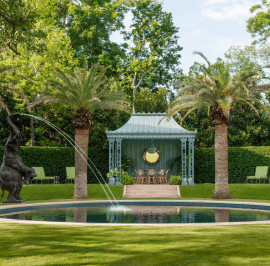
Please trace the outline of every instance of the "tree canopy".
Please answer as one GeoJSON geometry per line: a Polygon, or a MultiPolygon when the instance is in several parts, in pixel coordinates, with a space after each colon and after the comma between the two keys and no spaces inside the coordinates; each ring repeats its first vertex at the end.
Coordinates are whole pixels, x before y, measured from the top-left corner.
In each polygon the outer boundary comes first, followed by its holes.
{"type": "Polygon", "coordinates": [[[252,42],[254,43],[251,44],[255,44],[266,41],[270,35],[270,3],[266,0],[262,0],[261,4],[258,4],[251,7],[250,10],[251,14],[256,13],[253,17],[249,18],[247,22],[247,30],[250,34],[251,32],[252,37],[259,37],[259,39],[252,42]]]}
{"type": "Polygon", "coordinates": [[[178,43],[179,38],[176,34],[178,33],[178,28],[174,26],[172,19],[172,14],[164,11],[161,3],[155,0],[134,0],[129,2],[128,7],[132,15],[131,31],[126,30],[122,32],[125,41],[129,43],[124,43],[123,47],[126,51],[126,56],[119,66],[120,79],[128,81],[132,84],[133,93],[133,97],[135,97],[135,92],[141,87],[156,91],[159,86],[168,88],[175,83],[176,79],[183,72],[180,68],[180,61],[181,55],[178,53],[183,49],[178,43]]]}

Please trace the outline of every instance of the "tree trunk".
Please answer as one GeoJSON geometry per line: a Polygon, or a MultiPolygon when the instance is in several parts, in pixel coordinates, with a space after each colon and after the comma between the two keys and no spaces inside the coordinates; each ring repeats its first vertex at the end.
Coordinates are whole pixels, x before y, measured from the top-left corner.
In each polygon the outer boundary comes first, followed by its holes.
{"type": "Polygon", "coordinates": [[[228,183],[228,151],[227,128],[227,124],[223,122],[223,123],[215,125],[215,190],[212,199],[231,199],[228,183]]]}
{"type": "Polygon", "coordinates": [[[87,162],[89,135],[89,129],[78,129],[77,127],[75,135],[75,148],[76,146],[75,153],[75,177],[74,194],[73,199],[88,199],[87,188],[87,162]],[[80,148],[77,147],[79,146],[80,148]]]}

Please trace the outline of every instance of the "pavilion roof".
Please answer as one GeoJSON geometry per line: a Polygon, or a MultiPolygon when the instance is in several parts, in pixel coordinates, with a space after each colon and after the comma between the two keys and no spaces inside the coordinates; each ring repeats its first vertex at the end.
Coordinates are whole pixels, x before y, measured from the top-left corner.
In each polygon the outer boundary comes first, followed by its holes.
{"type": "Polygon", "coordinates": [[[195,138],[197,130],[193,132],[187,130],[182,127],[172,118],[168,121],[165,117],[161,122],[158,126],[159,121],[165,116],[165,113],[157,113],[159,114],[151,113],[137,113],[132,115],[128,122],[120,128],[114,131],[107,131],[106,129],[106,134],[108,138],[122,138],[126,139],[131,138],[148,138],[146,139],[153,138],[176,138],[191,137],[195,138]]]}

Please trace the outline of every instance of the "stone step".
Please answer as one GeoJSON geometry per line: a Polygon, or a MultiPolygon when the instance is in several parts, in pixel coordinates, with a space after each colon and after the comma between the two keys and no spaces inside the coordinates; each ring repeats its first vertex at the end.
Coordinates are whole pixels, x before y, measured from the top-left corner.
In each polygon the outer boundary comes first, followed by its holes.
{"type": "Polygon", "coordinates": [[[168,197],[172,198],[181,197],[180,192],[179,186],[177,185],[151,185],[137,184],[135,185],[125,185],[124,188],[124,192],[123,197],[134,198],[144,198],[163,197],[168,197]]]}

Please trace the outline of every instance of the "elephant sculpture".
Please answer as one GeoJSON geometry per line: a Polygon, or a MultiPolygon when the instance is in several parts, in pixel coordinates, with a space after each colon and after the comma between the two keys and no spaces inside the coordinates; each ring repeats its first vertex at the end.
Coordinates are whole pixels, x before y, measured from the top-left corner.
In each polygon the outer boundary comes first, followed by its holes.
{"type": "Polygon", "coordinates": [[[11,116],[20,115],[20,113],[15,113],[7,116],[6,121],[8,125],[11,129],[10,135],[6,143],[4,152],[3,163],[0,170],[0,186],[3,192],[1,196],[3,199],[5,190],[9,192],[6,200],[1,203],[22,203],[26,201],[22,199],[19,195],[21,191],[23,184],[29,185],[30,178],[36,177],[37,175],[34,169],[25,165],[22,161],[20,154],[20,147],[22,140],[22,135],[24,131],[24,127],[21,132],[19,130],[15,124],[11,122],[11,116]]]}

